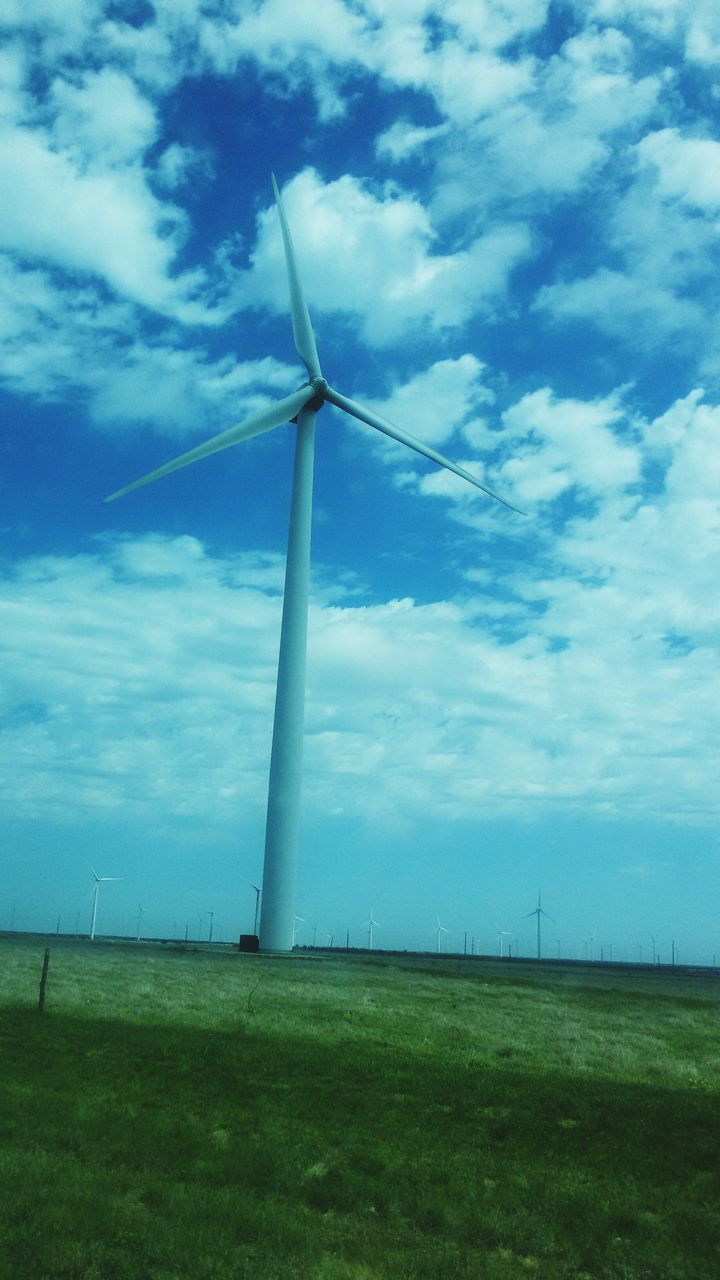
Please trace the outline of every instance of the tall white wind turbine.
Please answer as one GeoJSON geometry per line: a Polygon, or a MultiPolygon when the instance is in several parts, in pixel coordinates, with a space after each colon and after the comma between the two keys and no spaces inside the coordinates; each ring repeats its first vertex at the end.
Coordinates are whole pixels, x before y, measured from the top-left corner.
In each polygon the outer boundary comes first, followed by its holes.
{"type": "Polygon", "coordinates": [[[539,889],[538,898],[538,905],[534,910],[522,918],[529,918],[534,914],[537,918],[537,958],[541,959],[541,916],[544,915],[555,923],[558,923],[549,914],[542,909],[541,902],[541,893],[539,889]]]}
{"type": "Polygon", "coordinates": [[[436,951],[438,954],[441,950],[441,935],[444,933],[448,933],[448,930],[440,924],[439,917],[438,915],[436,918],[436,926],[434,931],[436,936],[436,951]]]}
{"type": "Polygon", "coordinates": [[[273,175],[272,183],[278,210],[289,286],[292,325],[296,349],[307,369],[308,381],[294,392],[110,495],[105,501],[114,500],[150,482],[226,448],[292,421],[297,424],[294,468],[268,796],[259,945],[262,951],[290,951],[292,944],[296,863],[299,831],[303,737],[315,423],[316,415],[326,401],[462,478],[495,499],[518,511],[468,472],[416,438],[332,388],[322,375],[315,339],[300,280],[295,252],[280,193],[273,175]]]}
{"type": "Polygon", "coordinates": [[[503,958],[504,950],[503,938],[512,938],[513,934],[509,931],[499,930],[498,932],[499,952],[500,958],[503,958]]]}
{"type": "Polygon", "coordinates": [[[381,927],[378,922],[374,918],[374,909],[372,906],[369,920],[365,923],[368,930],[368,949],[373,950],[373,928],[379,928],[381,927]]]}
{"type": "Polygon", "coordinates": [[[92,890],[92,911],[90,935],[90,940],[94,940],[95,934],[97,910],[100,884],[109,881],[118,881],[122,879],[121,877],[114,877],[98,876],[92,867],[88,864],[95,880],[95,883],[92,890]]]}

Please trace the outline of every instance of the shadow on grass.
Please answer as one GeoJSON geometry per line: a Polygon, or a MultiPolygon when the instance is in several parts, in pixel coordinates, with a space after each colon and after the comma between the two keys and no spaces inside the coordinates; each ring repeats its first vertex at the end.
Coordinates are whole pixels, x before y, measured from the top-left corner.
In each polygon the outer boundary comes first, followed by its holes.
{"type": "Polygon", "coordinates": [[[720,1239],[717,1099],[715,1095],[520,1072],[507,1063],[484,1068],[400,1051],[380,1043],[323,1044],[311,1035],[284,1039],[245,1028],[233,1032],[145,1026],[12,1009],[0,1013],[2,1153],[0,1160],[0,1252],[13,1279],[220,1280],[300,1276],[328,1280],[436,1280],[440,1276],[513,1280],[523,1274],[554,1280],[581,1276],[606,1280],[717,1280],[720,1239]]]}

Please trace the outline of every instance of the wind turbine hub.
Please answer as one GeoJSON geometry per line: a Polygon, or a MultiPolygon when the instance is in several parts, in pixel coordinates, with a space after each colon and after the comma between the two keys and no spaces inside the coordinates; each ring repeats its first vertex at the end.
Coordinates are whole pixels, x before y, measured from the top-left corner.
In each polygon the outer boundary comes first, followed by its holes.
{"type": "Polygon", "coordinates": [[[326,379],[319,375],[311,378],[309,383],[314,389],[316,393],[315,397],[309,402],[306,407],[316,412],[320,409],[325,402],[325,396],[329,385],[326,379]]]}

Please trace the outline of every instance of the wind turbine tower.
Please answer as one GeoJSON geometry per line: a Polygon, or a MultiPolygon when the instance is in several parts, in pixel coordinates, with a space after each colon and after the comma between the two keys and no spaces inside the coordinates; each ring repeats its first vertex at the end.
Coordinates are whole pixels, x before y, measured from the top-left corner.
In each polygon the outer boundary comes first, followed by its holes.
{"type": "Polygon", "coordinates": [[[439,915],[436,918],[436,927],[434,931],[436,936],[436,952],[440,954],[441,948],[441,935],[444,933],[448,933],[448,930],[441,925],[439,919],[439,915]]]}
{"type": "Polygon", "coordinates": [[[253,933],[257,937],[258,929],[259,908],[260,904],[261,887],[253,882],[249,882],[256,895],[254,920],[253,933]]]}
{"type": "Polygon", "coordinates": [[[332,388],[322,374],[315,338],[304,296],[291,235],[279,190],[273,175],[272,182],[278,212],[289,286],[292,327],[296,349],[307,370],[308,380],[294,392],[154,470],[106,498],[108,502],[180,468],[289,422],[296,422],[296,440],[267,808],[259,950],[286,952],[292,949],[296,867],[299,832],[302,767],[315,427],[315,417],[326,401],[458,476],[511,509],[518,511],[468,472],[413,436],[332,388]]]}
{"type": "Polygon", "coordinates": [[[373,950],[373,928],[379,928],[381,927],[378,922],[374,918],[374,909],[372,906],[369,920],[365,923],[368,930],[368,949],[373,950]]]}
{"type": "Polygon", "coordinates": [[[504,937],[511,938],[512,934],[508,931],[499,930],[498,932],[499,952],[500,958],[503,958],[504,953],[503,946],[504,948],[503,939],[504,937]]]}
{"type": "Polygon", "coordinates": [[[117,877],[103,877],[99,876],[90,865],[90,869],[94,877],[95,881],[92,892],[92,911],[90,935],[90,941],[94,940],[95,935],[99,890],[100,883],[111,881],[118,881],[123,878],[117,877]]]}
{"type": "Polygon", "coordinates": [[[542,909],[541,902],[541,892],[539,889],[538,898],[538,905],[534,910],[522,918],[529,918],[534,914],[537,918],[537,958],[541,959],[541,916],[545,916],[550,920],[557,923],[549,914],[542,909]]]}

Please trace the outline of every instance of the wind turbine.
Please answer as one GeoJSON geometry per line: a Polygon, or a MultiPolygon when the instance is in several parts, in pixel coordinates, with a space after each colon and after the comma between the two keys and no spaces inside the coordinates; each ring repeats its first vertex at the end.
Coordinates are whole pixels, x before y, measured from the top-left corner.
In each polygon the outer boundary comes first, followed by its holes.
{"type": "Polygon", "coordinates": [[[254,890],[256,895],[255,910],[253,931],[253,935],[257,936],[258,930],[258,922],[260,898],[262,892],[261,887],[253,882],[249,882],[251,886],[254,890]]]}
{"type": "Polygon", "coordinates": [[[292,946],[294,949],[296,942],[296,923],[306,923],[305,919],[295,914],[293,915],[292,932],[292,946]]]}
{"type": "Polygon", "coordinates": [[[508,931],[498,930],[499,954],[501,959],[503,956],[503,938],[506,937],[510,938],[513,935],[508,931]]]}
{"type": "MultiPolygon", "coordinates": [[[[589,958],[591,962],[594,961],[594,943],[596,936],[597,925],[593,929],[586,939],[583,940],[585,948],[585,960],[589,958]],[[589,946],[589,955],[588,952],[588,944],[589,946]]],[[[625,953],[625,957],[627,960],[627,950],[625,953]]]]}
{"type": "Polygon", "coordinates": [[[441,946],[441,933],[448,933],[448,930],[441,925],[439,919],[439,915],[436,918],[436,927],[434,931],[436,935],[436,952],[440,954],[441,946]]]}
{"type": "Polygon", "coordinates": [[[92,900],[92,913],[90,935],[90,940],[94,940],[99,891],[99,887],[101,883],[109,881],[118,881],[122,879],[121,877],[100,877],[88,863],[95,880],[95,883],[91,892],[92,900]]]}
{"type": "Polygon", "coordinates": [[[558,923],[549,914],[542,909],[541,902],[541,892],[539,889],[538,898],[538,905],[534,910],[521,918],[529,918],[534,914],[537,918],[537,958],[541,959],[541,916],[544,915],[555,923],[558,923]]]}
{"type": "Polygon", "coordinates": [[[292,946],[295,881],[300,813],[311,530],[315,417],[326,401],[450,471],[514,511],[519,511],[471,474],[413,436],[332,388],[322,375],[315,338],[303,292],[292,238],[274,174],[272,182],[280,223],[289,286],[292,327],[296,349],[307,370],[308,381],[297,390],[108,496],[110,502],[148,483],[228,447],[247,440],[289,422],[297,423],[295,455],[268,795],[259,947],[263,951],[289,951],[292,946]]]}
{"type": "Polygon", "coordinates": [[[142,917],[146,910],[146,908],[139,904],[138,910],[139,914],[138,913],[137,936],[137,941],[140,941],[141,936],[142,924],[142,917]]]}
{"type": "Polygon", "coordinates": [[[369,920],[365,923],[368,928],[368,949],[373,950],[373,927],[377,928],[381,927],[378,922],[374,918],[374,909],[372,906],[369,920]]]}

